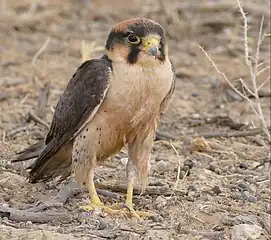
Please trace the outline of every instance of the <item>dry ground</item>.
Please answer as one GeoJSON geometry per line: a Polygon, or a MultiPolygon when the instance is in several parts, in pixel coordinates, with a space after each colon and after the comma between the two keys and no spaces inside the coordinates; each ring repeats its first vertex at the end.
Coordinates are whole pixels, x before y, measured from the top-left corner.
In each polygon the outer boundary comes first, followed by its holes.
{"type": "MultiPolygon", "coordinates": [[[[260,126],[260,122],[246,102],[231,90],[218,76],[196,44],[203,46],[233,83],[237,84],[240,77],[249,84],[249,72],[244,60],[242,19],[234,0],[224,1],[160,1],[156,0],[134,1],[114,0],[114,6],[107,0],[80,1],[56,0],[39,1],[23,0],[2,0],[0,8],[0,53],[0,137],[0,239],[186,239],[230,239],[242,232],[240,224],[249,224],[250,230],[256,229],[251,239],[268,239],[271,233],[270,224],[270,170],[268,161],[270,146],[264,134],[260,132],[249,134],[252,128],[260,126]],[[102,213],[86,214],[77,207],[88,199],[88,192],[79,192],[77,188],[67,192],[66,181],[58,186],[53,183],[31,185],[26,180],[28,163],[11,164],[10,161],[16,153],[45,135],[56,103],[71,76],[82,60],[81,53],[83,39],[91,51],[91,57],[99,57],[102,53],[101,49],[112,25],[120,20],[137,16],[142,16],[155,19],[164,26],[168,34],[170,54],[177,72],[177,84],[174,98],[167,112],[162,118],[151,161],[150,184],[144,196],[135,195],[135,208],[154,212],[158,216],[140,221],[122,216],[114,218],[102,213]],[[53,206],[30,210],[41,201],[51,201],[53,206]],[[174,192],[174,188],[179,164],[181,169],[179,182],[174,192]],[[36,122],[28,113],[33,112],[44,121],[36,122]],[[54,198],[59,192],[61,197],[54,198]],[[167,141],[172,138],[172,145],[167,141]]],[[[98,169],[100,189],[115,192],[108,197],[102,196],[102,200],[107,204],[124,201],[125,195],[125,159],[126,155],[125,150],[120,156],[98,169]]],[[[270,48],[269,1],[259,0],[244,1],[249,21],[249,42],[252,52],[256,43],[261,16],[265,16],[264,31],[268,33],[260,50],[260,61],[267,66],[270,64],[270,48]]],[[[260,91],[263,112],[270,127],[270,84],[266,84],[260,91]]],[[[269,69],[259,75],[259,85],[270,76],[269,69]]],[[[107,191],[101,195],[108,195],[107,191]]]]}

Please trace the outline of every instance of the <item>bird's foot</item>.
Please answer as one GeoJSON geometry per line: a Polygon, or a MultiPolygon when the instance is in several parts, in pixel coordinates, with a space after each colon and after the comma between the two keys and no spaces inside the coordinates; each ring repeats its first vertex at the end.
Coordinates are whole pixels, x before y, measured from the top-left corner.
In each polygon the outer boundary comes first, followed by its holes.
{"type": "Polygon", "coordinates": [[[99,198],[94,197],[90,204],[86,205],[80,206],[80,210],[81,209],[88,212],[93,211],[99,208],[103,208],[104,206],[102,202],[101,202],[99,198]]]}

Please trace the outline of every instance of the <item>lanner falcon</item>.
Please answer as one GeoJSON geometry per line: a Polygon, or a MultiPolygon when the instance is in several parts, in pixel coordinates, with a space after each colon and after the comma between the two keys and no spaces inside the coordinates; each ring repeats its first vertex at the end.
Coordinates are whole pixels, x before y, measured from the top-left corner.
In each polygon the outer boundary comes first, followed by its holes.
{"type": "Polygon", "coordinates": [[[91,210],[98,206],[105,210],[111,209],[102,204],[97,194],[94,184],[94,169],[96,165],[102,164],[104,160],[117,153],[126,145],[128,146],[128,160],[126,168],[127,180],[127,195],[125,205],[129,212],[133,212],[132,216],[140,216],[133,209],[132,201],[133,191],[133,186],[136,176],[140,177],[142,189],[146,187],[148,175],[148,164],[159,118],[161,114],[165,111],[174,91],[175,85],[175,76],[173,66],[169,59],[164,29],[161,25],[152,20],[141,18],[137,18],[119,22],[111,31],[106,42],[106,54],[99,59],[93,59],[86,61],[78,68],[68,84],[56,107],[49,131],[45,139],[44,148],[37,155],[28,153],[37,146],[31,146],[22,152],[15,161],[22,161],[30,158],[37,157],[36,161],[32,164],[29,178],[30,182],[35,183],[41,181],[47,181],[58,176],[65,176],[73,171],[78,185],[88,187],[91,203],[84,209],[91,210]]]}

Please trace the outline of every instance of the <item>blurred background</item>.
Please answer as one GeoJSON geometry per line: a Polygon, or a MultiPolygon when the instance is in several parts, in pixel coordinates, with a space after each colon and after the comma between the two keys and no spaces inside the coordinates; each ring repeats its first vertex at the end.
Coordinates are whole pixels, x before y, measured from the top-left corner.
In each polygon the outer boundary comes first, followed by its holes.
{"type": "MultiPolygon", "coordinates": [[[[153,19],[163,25],[167,34],[170,57],[175,66],[177,78],[175,95],[166,114],[162,117],[153,151],[151,178],[151,184],[159,180],[169,188],[173,186],[179,168],[181,182],[177,188],[185,193],[185,197],[177,195],[173,198],[150,196],[139,198],[135,201],[143,207],[162,212],[162,216],[167,222],[166,227],[173,226],[173,230],[162,230],[156,235],[142,234],[157,239],[159,234],[165,239],[186,239],[192,227],[196,231],[209,230],[216,226],[221,227],[223,234],[230,236],[234,223],[223,222],[220,218],[229,213],[247,216],[254,215],[252,223],[262,228],[263,237],[268,232],[267,227],[255,217],[260,215],[262,219],[266,219],[270,207],[268,200],[270,194],[267,161],[270,144],[262,130],[262,121],[244,98],[238,94],[232,88],[215,69],[199,46],[203,48],[214,61],[218,69],[226,75],[228,80],[250,100],[254,101],[252,77],[245,58],[243,19],[235,0],[132,0],[128,1],[122,0],[0,0],[0,182],[2,186],[0,200],[16,208],[25,208],[46,194],[45,186],[37,186],[29,185],[22,176],[26,176],[25,163],[11,165],[10,160],[15,153],[44,136],[48,129],[56,103],[75,70],[86,59],[100,57],[103,53],[106,38],[113,25],[122,20],[134,17],[144,17],[153,19]],[[178,155],[167,142],[172,139],[178,155]],[[185,161],[190,161],[189,172],[186,166],[185,161]],[[161,200],[166,207],[161,208],[161,200]],[[246,86],[241,85],[240,77],[246,86]],[[26,188],[28,193],[19,189],[26,188]],[[22,204],[19,199],[25,199],[22,204]]],[[[259,53],[259,71],[257,75],[258,95],[266,126],[270,128],[270,0],[245,0],[241,2],[248,21],[248,52],[251,57],[256,53],[258,38],[262,17],[264,17],[262,28],[262,42],[259,53]]],[[[111,172],[113,167],[119,171],[119,178],[124,182],[123,163],[113,162],[109,167],[100,169],[109,182],[117,176],[111,172]]],[[[68,212],[75,213],[75,201],[69,204],[68,212]]],[[[64,231],[72,232],[68,224],[64,231]]],[[[51,229],[50,223],[45,229],[51,229]]],[[[244,220],[238,223],[250,222],[244,220]]],[[[126,235],[122,239],[128,239],[126,235]]]]}

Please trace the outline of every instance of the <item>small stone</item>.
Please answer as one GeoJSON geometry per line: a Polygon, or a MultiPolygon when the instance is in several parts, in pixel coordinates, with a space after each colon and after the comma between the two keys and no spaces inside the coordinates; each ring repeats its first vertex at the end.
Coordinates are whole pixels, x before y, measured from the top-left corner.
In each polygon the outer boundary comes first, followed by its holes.
{"type": "Polygon", "coordinates": [[[242,194],[243,198],[246,199],[250,196],[250,193],[247,191],[243,191],[242,194]]]}
{"type": "Polygon", "coordinates": [[[167,201],[163,196],[158,196],[155,201],[155,203],[156,205],[165,206],[167,201]]]}
{"type": "Polygon", "coordinates": [[[167,162],[163,160],[159,161],[156,165],[156,170],[161,173],[167,171],[168,171],[168,162],[167,162]]]}
{"type": "Polygon", "coordinates": [[[216,173],[216,174],[220,175],[221,174],[221,170],[217,167],[215,165],[211,164],[209,167],[209,170],[216,173]]]}
{"type": "Polygon", "coordinates": [[[180,171],[179,179],[183,179],[186,175],[186,172],[184,171],[180,171]]]}
{"type": "Polygon", "coordinates": [[[269,205],[268,204],[266,211],[267,214],[271,214],[271,206],[269,205]]]}
{"type": "Polygon", "coordinates": [[[250,189],[249,185],[243,182],[239,182],[237,185],[237,188],[241,190],[241,191],[244,190],[242,191],[246,191],[250,190],[250,189]]]}
{"type": "Polygon", "coordinates": [[[153,215],[149,217],[149,220],[152,220],[154,222],[163,222],[163,220],[164,220],[162,216],[158,215],[153,215]]]}
{"type": "Polygon", "coordinates": [[[220,175],[222,171],[221,170],[220,168],[216,168],[214,172],[219,175],[220,175]]]}
{"type": "Polygon", "coordinates": [[[31,221],[27,221],[25,225],[27,226],[31,226],[32,224],[32,222],[31,221]]]}
{"type": "Polygon", "coordinates": [[[240,164],[239,162],[239,167],[242,169],[248,169],[248,167],[249,167],[247,162],[241,162],[240,164]]]}
{"type": "Polygon", "coordinates": [[[219,186],[214,186],[212,189],[213,192],[218,195],[221,193],[222,193],[222,191],[219,186]]]}
{"type": "Polygon", "coordinates": [[[182,167],[181,170],[182,172],[183,170],[188,177],[190,174],[190,168],[186,165],[182,167]]]}
{"type": "Polygon", "coordinates": [[[249,195],[246,200],[249,202],[254,203],[258,202],[257,201],[257,197],[253,196],[254,195],[249,195]]]}
{"type": "Polygon", "coordinates": [[[243,200],[243,196],[239,193],[238,192],[234,192],[232,195],[232,199],[237,200],[238,201],[243,200]]]}
{"type": "Polygon", "coordinates": [[[238,224],[240,225],[235,225],[232,230],[231,237],[232,240],[243,240],[256,239],[260,237],[263,233],[264,232],[262,228],[261,227],[257,225],[245,224],[238,224]]]}
{"type": "Polygon", "coordinates": [[[214,165],[210,164],[209,169],[209,170],[214,172],[216,167],[214,165]]]}
{"type": "Polygon", "coordinates": [[[104,230],[107,226],[106,222],[105,222],[102,220],[97,221],[99,222],[98,225],[97,230],[104,230]]]}
{"type": "Polygon", "coordinates": [[[191,185],[187,188],[187,192],[194,191],[192,192],[197,192],[197,188],[193,185],[191,185]]]}
{"type": "Polygon", "coordinates": [[[193,161],[190,159],[188,159],[184,161],[183,165],[189,167],[189,169],[193,169],[192,168],[194,165],[193,161]]]}
{"type": "Polygon", "coordinates": [[[122,160],[120,160],[123,165],[126,165],[128,161],[128,158],[126,157],[122,158],[120,159],[122,160]]]}
{"type": "Polygon", "coordinates": [[[194,92],[190,95],[193,97],[198,97],[200,94],[198,92],[194,92]]]}
{"type": "Polygon", "coordinates": [[[64,233],[65,231],[66,230],[62,227],[59,227],[57,230],[58,233],[64,233]]]}
{"type": "Polygon", "coordinates": [[[156,156],[155,161],[158,162],[162,160],[164,161],[164,158],[160,156],[156,156]]]}

